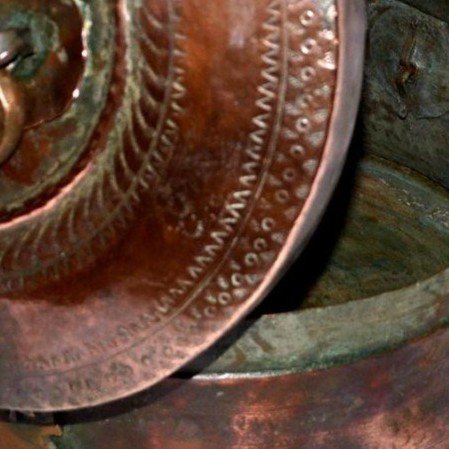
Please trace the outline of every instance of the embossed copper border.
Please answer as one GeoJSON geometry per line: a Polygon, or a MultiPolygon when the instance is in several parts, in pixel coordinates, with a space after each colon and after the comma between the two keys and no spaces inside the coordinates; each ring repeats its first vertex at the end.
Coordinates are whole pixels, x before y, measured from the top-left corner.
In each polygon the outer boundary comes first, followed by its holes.
{"type": "MultiPolygon", "coordinates": [[[[337,24],[339,41],[336,89],[327,139],[323,156],[309,196],[279,255],[262,282],[246,302],[222,330],[222,334],[226,333],[263,300],[304,248],[307,244],[323,214],[332,195],[341,173],[355,126],[356,118],[360,102],[363,78],[364,56],[366,25],[365,4],[363,0],[337,0],[338,14],[337,24]]],[[[199,352],[204,351],[211,345],[208,341],[199,352]]]]}
{"type": "Polygon", "coordinates": [[[363,78],[366,22],[365,4],[363,0],[337,0],[338,14],[338,25],[339,47],[336,89],[333,108],[323,157],[311,190],[304,207],[275,263],[249,302],[253,305],[255,300],[265,297],[273,286],[285,272],[307,244],[325,210],[340,176],[355,126],[356,116],[359,108],[363,78]]]}
{"type": "MultiPolygon", "coordinates": [[[[69,410],[98,405],[113,401],[141,391],[155,383],[190,361],[210,346],[259,303],[305,245],[322,214],[327,204],[340,173],[354,126],[361,88],[365,22],[363,0],[334,0],[338,10],[337,22],[338,32],[338,62],[336,80],[336,88],[324,152],[312,189],[298,219],[288,234],[288,238],[273,264],[265,274],[262,282],[237,310],[224,320],[218,330],[204,334],[202,341],[188,348],[188,354],[178,357],[174,363],[162,368],[158,366],[151,368],[151,373],[145,378],[110,392],[96,391],[94,396],[73,399],[69,401],[63,396],[54,405],[45,400],[30,408],[34,411],[42,411],[69,410]]],[[[85,368],[81,367],[74,370],[72,379],[77,380],[77,371],[85,368]]],[[[59,374],[55,374],[51,382],[57,383],[59,374]]],[[[35,382],[41,382],[36,377],[35,382]]]]}
{"type": "MultiPolygon", "coordinates": [[[[340,176],[354,129],[362,90],[366,21],[364,0],[337,0],[338,14],[337,22],[339,43],[336,87],[331,117],[323,156],[309,196],[280,253],[261,284],[220,330],[218,334],[208,335],[204,340],[203,344],[196,347],[179,367],[187,364],[207,349],[221,336],[227,332],[264,299],[274,285],[282,276],[306,245],[325,210],[340,176]]],[[[153,381],[144,386],[141,382],[128,391],[129,395],[138,393],[156,383],[153,381]]],[[[120,399],[124,396],[119,394],[107,401],[96,401],[90,406],[97,406],[120,399]]],[[[63,409],[69,411],[78,408],[69,406],[63,409]]]]}
{"type": "Polygon", "coordinates": [[[337,22],[339,42],[337,74],[337,81],[332,113],[323,157],[309,196],[276,261],[266,275],[263,281],[240,310],[227,325],[223,332],[229,331],[235,325],[258,304],[263,300],[304,248],[307,244],[324,212],[340,177],[354,129],[361,96],[364,68],[364,56],[366,29],[366,19],[365,4],[363,0],[337,0],[338,14],[337,22]]]}

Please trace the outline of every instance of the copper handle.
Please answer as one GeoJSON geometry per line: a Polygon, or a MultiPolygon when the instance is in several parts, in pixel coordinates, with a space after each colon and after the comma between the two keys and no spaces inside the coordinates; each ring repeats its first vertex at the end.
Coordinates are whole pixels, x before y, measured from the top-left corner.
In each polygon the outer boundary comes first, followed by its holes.
{"type": "Polygon", "coordinates": [[[1,109],[0,142],[0,164],[4,162],[12,153],[17,147],[21,137],[25,123],[24,103],[23,96],[19,87],[8,70],[8,66],[16,60],[25,48],[25,44],[17,30],[8,30],[0,31],[0,105],[1,109]]]}
{"type": "Polygon", "coordinates": [[[25,122],[24,105],[23,96],[17,84],[8,71],[5,70],[0,73],[0,104],[2,112],[2,122],[0,140],[0,164],[7,160],[17,147],[22,135],[25,122]]]}

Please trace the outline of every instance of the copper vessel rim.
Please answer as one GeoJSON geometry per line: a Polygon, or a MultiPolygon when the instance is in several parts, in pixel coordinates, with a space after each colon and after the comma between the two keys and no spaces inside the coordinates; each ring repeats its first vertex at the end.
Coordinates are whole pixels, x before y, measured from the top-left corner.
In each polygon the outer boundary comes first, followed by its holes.
{"type": "MultiPolygon", "coordinates": [[[[323,214],[341,173],[354,128],[362,86],[366,20],[364,3],[359,0],[337,0],[338,13],[337,17],[338,57],[336,87],[332,112],[323,157],[310,193],[299,218],[293,227],[283,248],[261,284],[253,293],[242,308],[221,328],[218,336],[213,338],[212,346],[222,336],[228,332],[262,301],[306,245],[323,214]]],[[[211,346],[211,341],[206,341],[191,354],[177,370],[189,364],[211,346]]],[[[124,399],[119,392],[105,401],[100,399],[91,403],[90,407],[103,406],[124,399]]],[[[137,385],[128,391],[128,397],[142,392],[142,385],[137,385]]],[[[79,406],[69,406],[51,411],[55,412],[79,410],[79,406]]],[[[48,412],[44,408],[43,413],[48,412]]],[[[146,388],[151,388],[151,384],[146,388]]]]}
{"type": "Polygon", "coordinates": [[[307,244],[321,218],[332,195],[341,173],[355,126],[355,119],[359,106],[362,88],[366,24],[366,16],[363,2],[356,0],[338,0],[337,5],[338,10],[337,29],[339,43],[336,88],[334,96],[334,105],[331,116],[323,157],[310,193],[298,219],[292,229],[283,248],[261,284],[253,293],[246,303],[245,308],[228,323],[222,334],[227,332],[264,299],[297,257],[307,244]]]}
{"type": "MultiPolygon", "coordinates": [[[[195,348],[177,369],[189,363],[214,343],[227,332],[263,299],[306,244],[323,213],[339,177],[353,130],[362,83],[364,35],[365,26],[364,3],[359,0],[334,0],[338,10],[337,18],[338,60],[336,75],[336,88],[323,157],[311,190],[299,217],[290,231],[287,240],[274,263],[267,272],[263,281],[246,301],[244,305],[213,335],[195,348]]],[[[100,397],[90,401],[89,407],[107,404],[123,398],[123,391],[118,390],[107,398],[100,397]]],[[[42,409],[32,407],[34,412],[46,412],[67,411],[85,408],[85,406],[65,404],[62,408],[42,409]]],[[[127,390],[126,395],[130,396],[150,387],[152,383],[145,385],[138,383],[127,390]]],[[[172,374],[175,370],[167,373],[172,374]]]]}

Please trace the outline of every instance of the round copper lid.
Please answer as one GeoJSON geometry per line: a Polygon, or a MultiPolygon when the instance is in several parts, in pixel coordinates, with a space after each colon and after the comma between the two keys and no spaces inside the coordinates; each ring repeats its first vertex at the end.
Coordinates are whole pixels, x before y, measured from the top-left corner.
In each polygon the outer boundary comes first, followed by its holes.
{"type": "Polygon", "coordinates": [[[0,6],[0,55],[0,143],[5,149],[0,167],[0,408],[33,411],[67,410],[101,404],[141,391],[167,376],[209,347],[262,299],[308,239],[318,221],[340,173],[355,118],[361,85],[364,17],[362,0],[138,0],[45,0],[4,0],[0,6]]]}

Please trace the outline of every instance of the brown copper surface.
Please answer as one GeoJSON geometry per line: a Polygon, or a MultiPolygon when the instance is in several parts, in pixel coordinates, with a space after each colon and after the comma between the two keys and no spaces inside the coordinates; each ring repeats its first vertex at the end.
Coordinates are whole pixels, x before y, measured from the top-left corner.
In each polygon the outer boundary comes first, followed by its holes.
{"type": "Polygon", "coordinates": [[[81,416],[60,417],[63,427],[0,423],[0,449],[62,449],[74,447],[81,449],[127,449],[135,447],[142,449],[295,449],[299,448],[310,449],[448,449],[449,393],[446,380],[449,373],[449,330],[446,328],[394,351],[347,365],[319,371],[295,373],[275,373],[268,375],[221,377],[199,377],[186,380],[170,378],[143,397],[133,400],[132,409],[121,407],[86,412],[81,416]]]}
{"type": "MultiPolygon", "coordinates": [[[[197,0],[168,0],[133,2],[105,2],[96,0],[79,11],[85,23],[83,33],[100,33],[106,48],[84,39],[86,68],[72,105],[64,115],[30,133],[0,174],[0,226],[0,408],[45,411],[91,406],[135,393],[167,376],[212,344],[264,297],[289,261],[301,250],[320,216],[338,176],[353,125],[361,79],[363,36],[363,1],[353,0],[262,0],[206,2],[197,0]],[[91,102],[84,118],[79,97],[91,102]],[[24,153],[37,150],[30,161],[24,153]],[[59,144],[66,138],[67,148],[59,144]]],[[[65,15],[54,19],[64,30],[67,19],[65,15]]],[[[76,36],[77,14],[68,27],[76,36]]],[[[80,52],[76,37],[71,47],[80,52]]],[[[63,2],[65,8],[78,3],[63,2]]]]}
{"type": "Polygon", "coordinates": [[[215,448],[238,449],[391,449],[448,449],[449,396],[446,379],[449,373],[449,331],[445,329],[401,349],[346,366],[316,372],[228,378],[204,378],[187,380],[171,379],[146,399],[147,405],[137,409],[131,413],[85,424],[65,427],[62,438],[54,438],[58,449],[64,448],[64,444],[75,440],[81,449],[127,449],[134,446],[143,449],[211,449],[215,448]]]}

